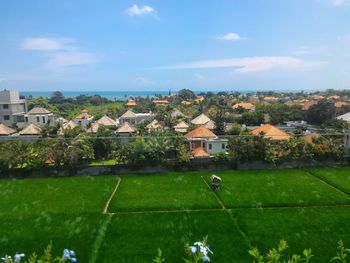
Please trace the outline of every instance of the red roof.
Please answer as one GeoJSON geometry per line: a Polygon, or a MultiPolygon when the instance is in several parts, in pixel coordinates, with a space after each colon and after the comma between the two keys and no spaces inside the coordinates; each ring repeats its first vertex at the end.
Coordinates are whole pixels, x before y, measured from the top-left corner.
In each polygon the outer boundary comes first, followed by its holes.
{"type": "Polygon", "coordinates": [[[209,157],[209,154],[201,147],[199,147],[195,149],[192,152],[192,156],[195,157],[199,158],[202,157],[209,157]]]}
{"type": "Polygon", "coordinates": [[[189,132],[184,136],[187,138],[213,138],[217,137],[214,133],[204,126],[199,126],[199,127],[189,132]]]}

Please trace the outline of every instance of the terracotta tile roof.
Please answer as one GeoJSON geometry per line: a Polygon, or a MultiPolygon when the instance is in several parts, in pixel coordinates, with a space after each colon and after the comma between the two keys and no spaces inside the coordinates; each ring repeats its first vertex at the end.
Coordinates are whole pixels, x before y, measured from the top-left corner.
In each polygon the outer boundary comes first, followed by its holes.
{"type": "Polygon", "coordinates": [[[232,108],[235,109],[239,109],[237,108],[241,107],[246,110],[255,110],[256,106],[251,103],[247,102],[241,102],[243,103],[238,103],[233,105],[232,108]]]}
{"type": "Polygon", "coordinates": [[[192,156],[198,158],[209,157],[209,154],[201,147],[199,147],[195,149],[192,152],[192,156]]]}
{"type": "Polygon", "coordinates": [[[201,126],[189,132],[184,136],[187,138],[213,138],[217,137],[214,133],[204,126],[201,126]]]}
{"type": "Polygon", "coordinates": [[[304,102],[306,103],[302,104],[302,110],[309,110],[312,106],[317,105],[317,102],[313,101],[307,101],[309,102],[304,102]]]}
{"type": "Polygon", "coordinates": [[[319,95],[315,95],[314,94],[313,99],[317,100],[321,100],[325,98],[324,96],[319,95]]]}
{"type": "Polygon", "coordinates": [[[169,103],[169,101],[165,100],[153,100],[153,103],[157,105],[161,105],[159,106],[164,105],[170,104],[169,103]]]}
{"type": "Polygon", "coordinates": [[[91,115],[89,114],[80,114],[76,116],[75,119],[88,119],[94,116],[91,115]]]}
{"type": "Polygon", "coordinates": [[[349,104],[348,102],[336,102],[335,104],[334,102],[334,106],[337,108],[340,108],[346,106],[350,105],[349,104]]]}
{"type": "Polygon", "coordinates": [[[274,101],[278,100],[278,98],[273,96],[265,96],[263,99],[266,101],[274,101]]]}
{"type": "Polygon", "coordinates": [[[137,104],[135,100],[128,100],[128,101],[125,105],[130,107],[131,106],[136,106],[137,104]]]}
{"type": "Polygon", "coordinates": [[[313,143],[313,139],[315,138],[319,138],[320,136],[321,135],[316,132],[314,132],[310,134],[304,136],[304,138],[306,142],[311,144],[313,143]]]}
{"type": "Polygon", "coordinates": [[[287,140],[291,138],[291,136],[282,130],[274,126],[269,124],[265,124],[251,131],[251,134],[254,135],[258,136],[262,134],[263,133],[265,138],[269,138],[273,140],[287,140]]]}

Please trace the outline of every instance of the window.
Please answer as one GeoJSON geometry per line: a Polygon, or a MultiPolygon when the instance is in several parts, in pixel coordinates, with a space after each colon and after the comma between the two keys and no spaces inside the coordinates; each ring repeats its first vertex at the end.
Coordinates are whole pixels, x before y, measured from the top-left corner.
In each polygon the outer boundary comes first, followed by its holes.
{"type": "Polygon", "coordinates": [[[10,116],[8,115],[4,115],[4,117],[3,117],[5,121],[6,121],[10,120],[10,116]]]}
{"type": "Polygon", "coordinates": [[[203,142],[203,148],[206,148],[206,144],[207,143],[203,142]]]}
{"type": "Polygon", "coordinates": [[[212,150],[212,144],[209,144],[209,150],[212,150]]]}
{"type": "Polygon", "coordinates": [[[42,118],[42,121],[45,125],[46,121],[44,115],[42,118]]]}
{"type": "Polygon", "coordinates": [[[17,118],[17,122],[24,122],[24,116],[22,115],[18,115],[17,118]]]}
{"type": "Polygon", "coordinates": [[[3,109],[9,109],[9,104],[3,104],[3,109]]]}
{"type": "Polygon", "coordinates": [[[39,123],[40,121],[40,117],[38,115],[36,118],[36,122],[39,123]]]}
{"type": "Polygon", "coordinates": [[[223,142],[222,147],[222,149],[225,149],[225,144],[223,142]]]}
{"type": "Polygon", "coordinates": [[[25,117],[25,122],[28,122],[28,117],[25,117]]]}

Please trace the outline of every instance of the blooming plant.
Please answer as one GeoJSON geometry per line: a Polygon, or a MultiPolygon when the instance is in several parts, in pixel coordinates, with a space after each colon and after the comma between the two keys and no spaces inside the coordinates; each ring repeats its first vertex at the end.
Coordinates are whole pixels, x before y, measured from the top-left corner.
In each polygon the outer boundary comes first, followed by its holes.
{"type": "MultiPolygon", "coordinates": [[[[52,253],[52,244],[50,243],[44,251],[44,254],[40,257],[38,257],[35,252],[29,257],[28,261],[24,261],[27,263],[64,263],[73,262],[71,263],[77,262],[77,260],[75,256],[75,252],[73,250],[65,249],[64,248],[63,255],[60,257],[53,258],[52,253]]],[[[1,257],[1,263],[20,263],[25,256],[25,254],[21,253],[16,253],[13,257],[6,255],[5,257],[1,257]]]]}
{"type": "Polygon", "coordinates": [[[207,244],[207,236],[203,241],[199,242],[201,241],[196,242],[191,246],[190,246],[187,244],[186,243],[185,249],[187,256],[188,254],[188,259],[184,259],[184,262],[189,263],[208,262],[210,262],[209,254],[213,254],[213,252],[212,252],[207,244]]]}

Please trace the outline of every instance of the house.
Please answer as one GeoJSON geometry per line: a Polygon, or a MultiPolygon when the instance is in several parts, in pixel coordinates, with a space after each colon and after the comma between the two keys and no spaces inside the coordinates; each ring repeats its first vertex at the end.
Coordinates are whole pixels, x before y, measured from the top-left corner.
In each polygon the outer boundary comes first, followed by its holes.
{"type": "Polygon", "coordinates": [[[241,102],[243,103],[238,103],[233,105],[232,108],[232,109],[236,110],[237,109],[242,108],[247,111],[252,112],[254,112],[256,108],[256,106],[251,103],[247,102],[241,102]]]}
{"type": "Polygon", "coordinates": [[[147,120],[153,120],[154,116],[155,115],[151,112],[147,113],[134,113],[133,111],[129,110],[123,114],[123,115],[118,118],[117,123],[120,126],[127,122],[132,125],[137,125],[142,123],[146,121],[147,120]]]}
{"type": "Polygon", "coordinates": [[[130,122],[126,122],[119,128],[118,128],[116,132],[119,137],[121,137],[123,143],[124,143],[128,142],[128,138],[131,137],[132,134],[136,133],[136,129],[130,124],[128,123],[130,122]]]}
{"type": "Polygon", "coordinates": [[[117,122],[111,118],[105,115],[104,116],[100,118],[100,119],[96,121],[97,124],[110,128],[115,128],[117,126],[117,122]]]}
{"type": "Polygon", "coordinates": [[[96,122],[93,123],[92,124],[91,122],[90,127],[89,126],[86,130],[87,133],[97,133],[99,128],[102,126],[102,125],[96,122]]]}
{"type": "Polygon", "coordinates": [[[2,123],[0,123],[0,136],[8,136],[15,133],[16,131],[13,129],[8,127],[2,123]]]}
{"type": "Polygon", "coordinates": [[[192,102],[187,100],[186,101],[182,101],[181,104],[184,106],[188,106],[192,105],[192,102]]]}
{"type": "Polygon", "coordinates": [[[333,101],[335,101],[340,99],[340,96],[336,95],[332,96],[330,96],[326,99],[328,100],[333,101]]]}
{"type": "Polygon", "coordinates": [[[88,113],[90,112],[86,109],[85,109],[81,111],[81,114],[77,115],[73,120],[76,124],[81,125],[82,128],[85,129],[87,128],[88,124],[92,122],[93,118],[93,116],[88,113]]]}
{"type": "Polygon", "coordinates": [[[227,143],[228,145],[228,140],[217,137],[214,133],[204,126],[199,126],[199,127],[187,133],[185,136],[189,142],[191,154],[193,158],[207,158],[214,155],[218,153],[226,153],[227,143]]]}
{"type": "Polygon", "coordinates": [[[201,114],[197,117],[192,120],[191,119],[191,123],[198,126],[200,125],[204,125],[208,123],[208,122],[212,120],[204,114],[203,113],[201,114]]]}
{"type": "Polygon", "coordinates": [[[304,136],[305,141],[310,144],[313,144],[313,140],[320,137],[320,134],[316,132],[313,132],[304,136]]]}
{"type": "Polygon", "coordinates": [[[312,101],[313,100],[309,101],[305,101],[305,102],[301,104],[302,108],[302,110],[306,111],[310,109],[312,107],[318,104],[316,101],[312,101]]]}
{"type": "Polygon", "coordinates": [[[127,107],[133,107],[137,105],[136,101],[131,99],[129,99],[125,105],[127,107]]]}
{"type": "Polygon", "coordinates": [[[263,99],[264,101],[269,103],[273,103],[279,100],[277,99],[279,98],[272,96],[265,96],[263,99]]]}
{"type": "Polygon", "coordinates": [[[185,133],[187,133],[189,126],[186,122],[182,121],[180,122],[173,127],[176,132],[185,133]]]}
{"type": "Polygon", "coordinates": [[[259,127],[256,128],[250,132],[253,135],[258,136],[262,135],[265,138],[275,140],[288,140],[292,137],[289,134],[282,130],[272,125],[268,124],[264,124],[259,127]]]}
{"type": "Polygon", "coordinates": [[[340,102],[335,102],[334,105],[336,109],[336,112],[339,113],[342,111],[342,108],[350,105],[349,102],[339,101],[340,102]]]}
{"type": "Polygon", "coordinates": [[[157,106],[165,106],[169,105],[169,101],[165,100],[153,100],[153,103],[157,106]]]}
{"type": "Polygon", "coordinates": [[[25,122],[28,123],[32,123],[36,125],[41,127],[48,124],[52,126],[55,125],[55,118],[54,114],[50,111],[44,108],[40,107],[35,107],[26,114],[25,115],[25,122]]]}
{"type": "Polygon", "coordinates": [[[74,128],[79,127],[78,124],[76,124],[72,119],[71,121],[64,123],[60,124],[63,126],[59,129],[58,134],[60,135],[64,135],[65,132],[71,130],[76,129],[74,128]]]}
{"type": "Polygon", "coordinates": [[[163,129],[164,128],[163,125],[162,125],[156,120],[154,120],[146,126],[146,128],[150,134],[153,131],[158,131],[163,129]]]}
{"type": "Polygon", "coordinates": [[[39,136],[41,133],[42,129],[38,126],[32,123],[31,123],[27,126],[23,129],[23,130],[18,133],[21,136],[39,136]]]}
{"type": "Polygon", "coordinates": [[[315,100],[321,100],[325,99],[325,97],[321,95],[315,95],[311,97],[315,100]]]}
{"type": "Polygon", "coordinates": [[[178,109],[174,110],[171,114],[171,117],[174,118],[183,118],[187,117],[179,110],[178,109]]]}
{"type": "Polygon", "coordinates": [[[198,95],[197,94],[195,101],[196,103],[200,103],[204,101],[205,100],[204,96],[198,95]]]}
{"type": "Polygon", "coordinates": [[[350,125],[350,112],[349,112],[347,113],[346,113],[337,117],[336,118],[336,119],[345,121],[346,123],[350,125]]]}
{"type": "Polygon", "coordinates": [[[25,121],[24,116],[27,112],[27,103],[25,99],[20,99],[19,91],[11,90],[4,90],[0,92],[0,122],[10,127],[15,127],[22,128],[26,125],[25,121]]]}

